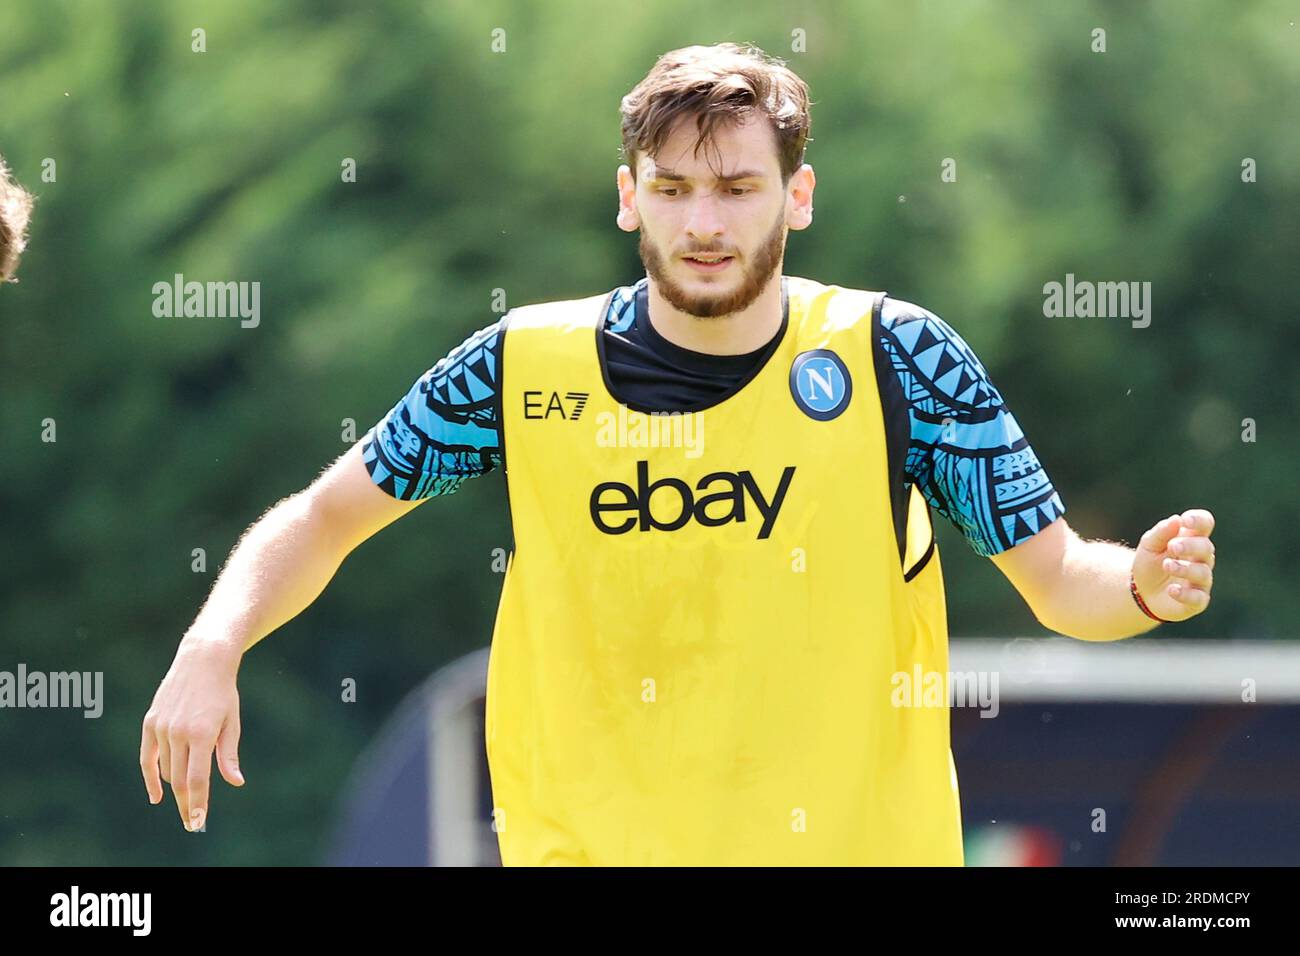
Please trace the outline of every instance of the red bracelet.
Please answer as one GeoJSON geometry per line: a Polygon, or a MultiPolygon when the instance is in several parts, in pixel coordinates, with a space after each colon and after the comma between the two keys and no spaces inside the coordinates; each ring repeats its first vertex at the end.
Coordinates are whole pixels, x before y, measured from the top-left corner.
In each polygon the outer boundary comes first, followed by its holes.
{"type": "Polygon", "coordinates": [[[1139,593],[1131,571],[1130,576],[1130,591],[1137,605],[1145,615],[1154,620],[1163,623],[1175,623],[1160,618],[1153,613],[1146,604],[1139,593]]]}

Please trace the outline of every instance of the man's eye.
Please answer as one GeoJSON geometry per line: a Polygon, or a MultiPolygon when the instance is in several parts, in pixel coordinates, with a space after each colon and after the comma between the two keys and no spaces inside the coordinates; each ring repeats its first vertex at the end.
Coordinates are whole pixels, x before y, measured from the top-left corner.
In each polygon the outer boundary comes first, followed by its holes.
{"type": "MultiPolygon", "coordinates": [[[[752,191],[749,187],[729,187],[730,194],[738,196],[747,194],[752,191]]],[[[662,187],[657,190],[661,195],[670,196],[675,196],[680,190],[676,187],[662,187]]]]}

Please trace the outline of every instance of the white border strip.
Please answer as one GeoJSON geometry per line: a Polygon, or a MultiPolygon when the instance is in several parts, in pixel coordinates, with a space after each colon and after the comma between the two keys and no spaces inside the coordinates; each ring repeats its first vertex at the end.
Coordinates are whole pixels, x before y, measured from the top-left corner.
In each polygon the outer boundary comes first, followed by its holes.
{"type": "Polygon", "coordinates": [[[949,669],[955,673],[974,672],[997,673],[999,698],[1004,703],[1026,701],[1117,701],[1137,703],[1197,702],[1241,704],[1248,689],[1253,688],[1255,703],[1300,703],[1300,642],[1248,640],[1171,640],[1157,637],[1135,638],[1111,642],[1091,642],[1062,637],[999,639],[953,639],[950,643],[949,669]]]}

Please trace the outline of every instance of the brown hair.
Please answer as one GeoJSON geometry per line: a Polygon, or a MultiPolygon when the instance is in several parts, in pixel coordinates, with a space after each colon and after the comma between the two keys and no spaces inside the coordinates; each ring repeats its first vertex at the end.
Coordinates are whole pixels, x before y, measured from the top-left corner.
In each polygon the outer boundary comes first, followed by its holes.
{"type": "Polygon", "coordinates": [[[783,186],[803,163],[806,142],[811,142],[808,87],[805,82],[778,60],[751,44],[725,42],[710,46],[690,46],[662,54],[648,74],[621,102],[622,156],[636,178],[637,151],[658,155],[679,117],[695,115],[698,134],[694,150],[696,156],[720,123],[736,123],[752,112],[766,117],[776,134],[783,186]]]}
{"type": "Polygon", "coordinates": [[[13,180],[4,160],[0,157],[0,282],[16,281],[13,276],[26,245],[26,232],[34,201],[33,197],[13,180]]]}

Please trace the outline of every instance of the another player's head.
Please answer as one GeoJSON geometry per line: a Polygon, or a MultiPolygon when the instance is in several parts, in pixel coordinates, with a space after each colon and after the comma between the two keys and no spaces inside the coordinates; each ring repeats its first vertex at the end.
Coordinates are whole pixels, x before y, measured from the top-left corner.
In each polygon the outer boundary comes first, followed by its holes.
{"type": "Polygon", "coordinates": [[[33,204],[33,197],[14,181],[2,157],[0,157],[0,283],[16,281],[14,276],[22,253],[26,244],[26,232],[33,204]]]}
{"type": "Polygon", "coordinates": [[[619,202],[618,225],[626,231],[640,230],[639,250],[647,273],[665,299],[676,309],[700,317],[724,316],[747,308],[780,274],[788,228],[803,229],[811,222],[811,200],[816,178],[803,160],[811,126],[807,85],[781,62],[752,46],[723,43],[712,46],[693,46],[665,53],[641,82],[622,100],[622,151],[625,162],[618,170],[619,202]],[[729,255],[730,261],[709,271],[686,261],[690,253],[729,255]]]}

